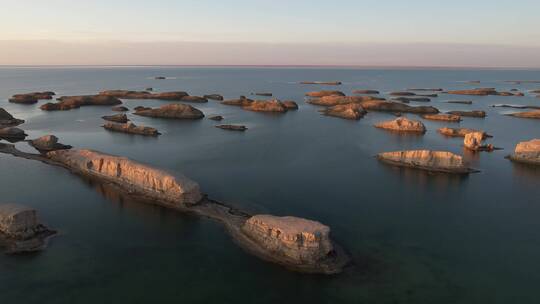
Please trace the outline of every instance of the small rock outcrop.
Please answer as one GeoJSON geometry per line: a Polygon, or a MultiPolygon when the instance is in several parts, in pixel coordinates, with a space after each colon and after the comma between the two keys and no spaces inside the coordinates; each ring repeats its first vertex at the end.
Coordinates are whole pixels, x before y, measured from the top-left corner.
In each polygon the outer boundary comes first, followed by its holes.
{"type": "Polygon", "coordinates": [[[507,116],[511,116],[521,118],[540,119],[540,110],[532,110],[534,111],[518,112],[519,113],[506,114],[507,116]]]}
{"type": "Polygon", "coordinates": [[[178,174],[174,175],[165,171],[148,166],[123,157],[116,156],[90,150],[61,150],[47,153],[48,158],[65,166],[76,173],[90,176],[104,181],[113,183],[130,193],[135,193],[167,203],[172,207],[181,208],[196,204],[203,198],[198,184],[184,176],[178,174]]]}
{"type": "Polygon", "coordinates": [[[156,93],[152,93],[148,91],[139,91],[117,90],[110,90],[106,91],[103,91],[98,94],[105,96],[109,96],[117,98],[128,99],[145,99],[164,100],[179,101],[186,97],[190,95],[183,91],[170,92],[156,93]]]}
{"type": "Polygon", "coordinates": [[[224,119],[223,116],[219,115],[215,115],[208,117],[208,119],[216,121],[220,121],[224,119]]]}
{"type": "Polygon", "coordinates": [[[260,112],[271,112],[282,113],[287,112],[288,108],[281,102],[278,100],[270,100],[266,101],[262,100],[257,100],[241,107],[245,110],[260,112]]]}
{"type": "Polygon", "coordinates": [[[25,206],[14,204],[2,204],[0,207],[0,240],[7,245],[7,253],[13,254],[43,250],[47,244],[47,239],[57,233],[39,222],[36,210],[25,206]]]}
{"type": "Polygon", "coordinates": [[[309,92],[305,94],[306,96],[311,97],[318,98],[328,96],[345,96],[345,94],[343,92],[334,90],[325,90],[321,91],[317,91],[309,92]]]}
{"type": "Polygon", "coordinates": [[[471,105],[472,103],[472,101],[455,100],[449,100],[451,101],[447,101],[447,103],[458,104],[462,104],[471,105]]]}
{"type": "Polygon", "coordinates": [[[441,88],[409,88],[406,90],[411,91],[424,91],[437,92],[441,92],[444,90],[441,88]]]}
{"type": "Polygon", "coordinates": [[[486,112],[484,111],[474,110],[476,111],[451,111],[447,112],[447,114],[460,116],[465,117],[486,118],[486,112]]]}
{"type": "Polygon", "coordinates": [[[299,83],[301,84],[318,85],[340,85],[343,83],[339,81],[303,81],[299,83]]]}
{"type": "Polygon", "coordinates": [[[214,127],[226,130],[237,131],[245,131],[248,129],[247,127],[243,125],[238,125],[225,124],[221,125],[217,125],[214,127]]]}
{"type": "Polygon", "coordinates": [[[426,132],[426,128],[422,122],[414,120],[410,120],[405,117],[400,117],[393,120],[389,121],[382,122],[374,125],[375,127],[387,130],[399,132],[408,132],[424,134],[426,132]]]}
{"type": "Polygon", "coordinates": [[[285,108],[289,110],[297,110],[298,108],[298,104],[296,102],[288,100],[284,101],[282,103],[285,108]]]}
{"type": "Polygon", "coordinates": [[[244,96],[240,96],[238,99],[234,99],[226,100],[222,101],[221,104],[235,106],[248,106],[254,101],[251,99],[249,99],[244,96]]]}
{"type": "Polygon", "coordinates": [[[422,115],[422,118],[429,120],[441,121],[452,122],[460,122],[461,120],[461,116],[449,114],[425,114],[427,115],[422,115]]]}
{"type": "Polygon", "coordinates": [[[392,92],[388,94],[391,96],[414,96],[417,94],[413,92],[392,92]]]}
{"type": "Polygon", "coordinates": [[[204,117],[203,112],[189,105],[177,103],[178,104],[170,104],[164,105],[158,108],[154,108],[137,110],[134,114],[142,116],[158,118],[181,119],[200,119],[204,117]]]}
{"type": "Polygon", "coordinates": [[[11,114],[4,109],[0,107],[0,128],[4,127],[8,127],[20,125],[20,124],[24,123],[24,120],[14,118],[11,114]]]}
{"type": "Polygon", "coordinates": [[[403,103],[418,102],[430,102],[431,100],[430,98],[424,97],[395,97],[397,98],[393,98],[392,101],[398,101],[403,103]]]}
{"type": "Polygon", "coordinates": [[[224,100],[224,97],[222,95],[218,94],[206,94],[208,95],[204,95],[203,97],[209,100],[215,100],[220,101],[224,100]]]}
{"type": "Polygon", "coordinates": [[[24,139],[27,135],[23,130],[16,127],[6,127],[4,128],[0,128],[0,139],[15,140],[20,140],[24,139]]]}
{"type": "Polygon", "coordinates": [[[182,98],[181,97],[181,101],[186,102],[200,103],[204,103],[208,102],[208,99],[204,98],[205,97],[195,96],[186,96],[182,98]]]}
{"type": "Polygon", "coordinates": [[[347,104],[354,103],[361,103],[367,101],[384,101],[384,99],[382,98],[370,96],[347,96],[331,95],[329,96],[325,96],[318,98],[313,98],[309,100],[308,99],[308,103],[315,105],[324,106],[331,106],[347,104]]]}
{"type": "Polygon", "coordinates": [[[121,112],[126,112],[130,110],[127,107],[123,106],[116,106],[111,108],[112,111],[121,112]]]}
{"type": "Polygon", "coordinates": [[[540,165],[540,139],[534,139],[532,140],[518,143],[515,148],[514,154],[507,157],[513,161],[528,164],[536,165],[540,165]]]}
{"type": "Polygon", "coordinates": [[[89,95],[87,96],[67,96],[58,98],[59,102],[55,103],[47,103],[41,106],[40,108],[45,111],[56,111],[69,110],[79,108],[83,106],[109,106],[123,104],[118,98],[112,96],[100,95],[89,95]]]}
{"type": "Polygon", "coordinates": [[[9,102],[13,103],[24,104],[34,104],[38,102],[40,100],[48,100],[52,99],[55,94],[56,93],[48,91],[46,92],[36,92],[21,94],[17,94],[12,96],[9,100],[9,102]]]}
{"type": "Polygon", "coordinates": [[[367,112],[360,104],[352,103],[350,104],[337,105],[320,110],[323,115],[335,117],[352,120],[357,120],[363,117],[367,112]]]}
{"type": "Polygon", "coordinates": [[[470,132],[472,133],[467,133],[464,138],[464,147],[472,151],[492,151],[494,150],[494,146],[490,144],[483,144],[482,141],[483,141],[485,137],[485,133],[481,132],[470,132]]]}
{"type": "Polygon", "coordinates": [[[30,145],[32,146],[39,151],[43,153],[51,151],[71,149],[73,147],[69,145],[65,145],[58,142],[59,139],[56,136],[52,135],[46,135],[36,139],[30,141],[30,145]]]}
{"type": "Polygon", "coordinates": [[[121,123],[127,123],[129,120],[126,114],[115,114],[117,115],[102,116],[102,119],[114,122],[121,123]]]}
{"type": "Polygon", "coordinates": [[[462,174],[468,174],[476,171],[466,166],[461,156],[449,152],[443,151],[419,150],[411,150],[407,151],[386,152],[377,155],[379,160],[392,165],[412,168],[435,172],[462,174]]]}
{"type": "Polygon", "coordinates": [[[517,95],[513,93],[509,92],[499,92],[494,88],[476,88],[478,89],[457,90],[450,91],[446,92],[447,94],[460,95],[482,96],[491,96],[489,95],[496,96],[519,96],[519,94],[517,95]]]}
{"type": "Polygon", "coordinates": [[[102,127],[107,130],[115,132],[119,132],[123,133],[140,135],[151,136],[156,136],[160,135],[157,129],[150,127],[142,126],[138,126],[131,122],[126,123],[107,123],[102,127]]]}
{"type": "Polygon", "coordinates": [[[268,92],[256,92],[251,94],[253,95],[267,97],[272,97],[273,95],[272,93],[268,92]]]}
{"type": "Polygon", "coordinates": [[[364,90],[353,90],[352,94],[358,94],[375,95],[379,94],[381,93],[377,90],[372,90],[366,89],[364,90]]]}
{"type": "Polygon", "coordinates": [[[486,132],[478,130],[465,128],[452,128],[442,127],[444,128],[439,128],[438,131],[439,133],[445,136],[452,137],[465,137],[467,134],[472,133],[482,133],[483,135],[483,139],[490,137],[492,137],[486,133],[486,132]]]}

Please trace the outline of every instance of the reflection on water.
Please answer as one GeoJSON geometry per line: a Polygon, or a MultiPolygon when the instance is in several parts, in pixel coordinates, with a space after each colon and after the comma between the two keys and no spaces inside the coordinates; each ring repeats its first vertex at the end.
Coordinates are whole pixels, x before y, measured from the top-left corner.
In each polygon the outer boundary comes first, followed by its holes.
{"type": "Polygon", "coordinates": [[[534,185],[540,185],[540,166],[535,166],[528,164],[524,164],[516,162],[512,162],[512,171],[514,176],[521,182],[534,185]]]}

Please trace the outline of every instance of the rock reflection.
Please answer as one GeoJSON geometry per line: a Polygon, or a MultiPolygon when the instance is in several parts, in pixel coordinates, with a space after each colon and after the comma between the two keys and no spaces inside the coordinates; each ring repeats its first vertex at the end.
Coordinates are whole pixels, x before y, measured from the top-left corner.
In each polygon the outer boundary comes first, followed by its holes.
{"type": "Polygon", "coordinates": [[[521,182],[532,184],[540,184],[540,166],[536,166],[532,165],[513,162],[512,164],[513,176],[521,182]]]}
{"type": "Polygon", "coordinates": [[[431,172],[404,167],[399,167],[383,166],[386,170],[390,170],[394,173],[400,175],[402,182],[406,185],[421,188],[422,191],[431,191],[435,190],[438,192],[444,192],[461,187],[465,186],[464,182],[468,179],[468,175],[461,175],[431,172]]]}

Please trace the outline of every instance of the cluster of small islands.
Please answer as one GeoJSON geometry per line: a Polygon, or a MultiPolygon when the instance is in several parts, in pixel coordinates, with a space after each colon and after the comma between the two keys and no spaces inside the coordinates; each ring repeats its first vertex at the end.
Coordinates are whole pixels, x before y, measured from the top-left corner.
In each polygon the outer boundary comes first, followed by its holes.
{"type": "MultiPolygon", "coordinates": [[[[61,167],[79,175],[113,186],[117,191],[153,204],[210,218],[222,223],[236,242],[247,251],[263,259],[299,272],[332,274],[339,273],[352,262],[346,251],[330,238],[330,228],[320,222],[291,216],[282,217],[265,214],[252,215],[221,202],[215,201],[201,192],[198,183],[180,174],[174,174],[122,157],[91,150],[79,149],[60,143],[56,136],[50,135],[26,141],[27,134],[17,126],[25,123],[0,107],[0,138],[12,142],[25,141],[37,150],[35,154],[18,150],[13,144],[0,143],[0,152],[61,167]]],[[[452,91],[445,91],[441,88],[412,88],[402,91],[390,92],[391,100],[379,97],[380,92],[375,90],[355,90],[351,96],[337,90],[314,91],[306,93],[308,103],[320,107],[323,115],[352,120],[359,120],[371,111],[389,112],[395,115],[396,119],[378,122],[374,127],[400,134],[425,134],[426,128],[422,121],[408,118],[402,114],[418,115],[423,119],[455,123],[461,121],[462,117],[486,118],[485,110],[441,112],[434,106],[410,106],[409,102],[429,102],[441,94],[454,95],[523,97],[524,93],[514,89],[509,92],[500,92],[493,88],[482,88],[452,91]]],[[[228,100],[218,94],[192,96],[183,91],[154,93],[151,87],[143,91],[110,90],[87,96],[63,96],[40,106],[42,111],[66,111],[88,106],[108,106],[115,112],[129,112],[129,108],[123,105],[123,100],[163,100],[172,102],[157,108],[135,107],[132,114],[153,118],[192,120],[205,118],[204,113],[190,104],[214,101],[254,112],[283,113],[300,109],[295,101],[255,100],[243,96],[228,100]]],[[[0,243],[8,254],[44,250],[48,239],[57,232],[41,224],[35,209],[15,204],[2,204],[0,208],[0,243]]],[[[479,171],[469,167],[460,155],[445,151],[421,150],[381,152],[376,157],[387,164],[445,174],[467,174],[479,171]]],[[[437,131],[444,136],[464,138],[463,144],[466,149],[476,152],[496,150],[495,146],[484,142],[494,136],[482,130],[443,127],[437,131]]],[[[149,126],[134,125],[125,113],[117,113],[101,117],[106,121],[102,128],[110,131],[145,136],[160,136],[159,130],[149,126]]],[[[519,142],[509,160],[540,166],[540,139],[523,139],[529,141],[519,142]]],[[[37,104],[40,100],[52,100],[55,92],[35,92],[14,95],[8,102],[29,105],[37,104]]],[[[540,119],[540,106],[528,105],[501,104],[493,106],[527,110],[507,115],[519,118],[540,119]]],[[[247,131],[247,126],[233,124],[218,124],[218,128],[234,131],[247,131]]],[[[340,81],[330,82],[307,81],[299,83],[305,85],[341,85],[340,81]]],[[[471,105],[473,101],[449,99],[448,103],[471,105]]],[[[263,92],[252,95],[272,97],[273,93],[263,92]]],[[[217,115],[207,118],[220,122],[224,117],[217,115]]],[[[508,81],[514,85],[532,81],[508,81]]],[[[540,89],[528,92],[540,96],[540,89]]]]}

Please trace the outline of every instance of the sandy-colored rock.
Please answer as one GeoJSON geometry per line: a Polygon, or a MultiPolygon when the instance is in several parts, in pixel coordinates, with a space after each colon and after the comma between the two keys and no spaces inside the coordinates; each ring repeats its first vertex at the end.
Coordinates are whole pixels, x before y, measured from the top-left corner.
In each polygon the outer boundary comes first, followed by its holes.
{"type": "Polygon", "coordinates": [[[123,104],[118,98],[110,96],[102,95],[89,95],[87,96],[66,96],[58,98],[59,102],[55,103],[47,103],[41,106],[40,108],[45,111],[50,111],[69,110],[79,108],[82,106],[89,106],[93,105],[98,106],[109,106],[123,104]]]}
{"type": "Polygon", "coordinates": [[[410,120],[405,117],[400,117],[390,121],[386,121],[376,124],[375,123],[375,127],[383,129],[388,130],[399,132],[405,132],[420,133],[422,134],[426,132],[426,129],[424,125],[421,121],[410,120]]]}
{"type": "Polygon", "coordinates": [[[23,130],[16,127],[7,127],[3,128],[0,128],[0,138],[7,139],[24,139],[27,135],[23,130]]]}
{"type": "Polygon", "coordinates": [[[486,118],[486,112],[484,111],[474,110],[476,111],[451,111],[447,112],[447,114],[460,116],[465,117],[486,118]]]}
{"type": "Polygon", "coordinates": [[[325,106],[331,106],[347,104],[354,103],[360,103],[373,100],[378,101],[384,101],[384,99],[382,98],[370,96],[346,96],[332,95],[330,96],[325,96],[318,98],[313,98],[307,101],[308,103],[316,105],[325,106]]]}
{"type": "Polygon", "coordinates": [[[24,120],[14,118],[13,116],[4,109],[2,108],[0,108],[0,127],[5,127],[16,126],[21,124],[24,123],[24,120]]]}
{"type": "Polygon", "coordinates": [[[353,120],[357,120],[363,117],[367,113],[363,107],[360,104],[354,103],[347,104],[337,105],[320,110],[321,113],[325,115],[335,117],[353,120]]]}
{"type": "Polygon", "coordinates": [[[256,100],[242,107],[243,109],[251,111],[262,112],[270,112],[283,113],[287,112],[288,109],[283,103],[278,100],[267,100],[269,101],[261,100],[256,100]]]}
{"type": "Polygon", "coordinates": [[[57,141],[59,140],[56,136],[52,135],[46,135],[36,139],[30,141],[30,145],[34,147],[36,149],[41,152],[45,152],[57,150],[71,149],[72,147],[71,146],[62,144],[57,141]]]}
{"type": "Polygon", "coordinates": [[[107,123],[102,127],[110,131],[131,134],[143,135],[148,136],[156,136],[160,135],[157,129],[149,127],[143,126],[138,126],[131,122],[126,123],[107,123]]]}
{"type": "Polygon", "coordinates": [[[208,101],[208,99],[204,98],[205,97],[195,96],[186,96],[182,98],[181,97],[181,101],[186,102],[203,103],[209,102],[208,101]]]}
{"type": "Polygon", "coordinates": [[[508,158],[514,161],[523,163],[536,165],[540,165],[540,139],[534,139],[525,142],[521,142],[516,145],[515,150],[513,155],[508,156],[508,158]]]}
{"type": "Polygon", "coordinates": [[[482,142],[485,137],[485,133],[481,132],[470,132],[472,133],[467,133],[464,138],[464,147],[470,150],[475,151],[493,151],[494,149],[493,145],[489,144],[483,144],[482,142]]]}
{"type": "Polygon", "coordinates": [[[177,103],[171,104],[164,105],[158,108],[137,110],[134,114],[137,115],[158,118],[181,119],[200,119],[204,117],[203,112],[189,105],[177,103]]]}
{"type": "Polygon", "coordinates": [[[445,136],[454,137],[465,137],[467,134],[472,133],[478,133],[478,132],[483,134],[483,139],[490,137],[492,137],[486,133],[486,132],[478,130],[465,128],[454,128],[442,127],[444,128],[439,128],[438,131],[439,133],[445,136]]]}
{"type": "Polygon", "coordinates": [[[102,119],[114,122],[121,123],[127,123],[129,120],[126,114],[115,114],[117,115],[102,116],[102,119]]]}
{"type": "Polygon", "coordinates": [[[222,95],[218,94],[206,94],[208,95],[204,95],[203,97],[209,100],[215,100],[220,101],[224,100],[224,97],[222,95]]]}
{"type": "Polygon", "coordinates": [[[287,109],[290,110],[297,110],[298,108],[298,104],[296,102],[288,100],[284,101],[282,101],[283,106],[287,109]]]}
{"type": "Polygon", "coordinates": [[[157,93],[153,93],[146,91],[139,91],[117,90],[110,90],[106,91],[103,91],[98,94],[108,96],[125,99],[144,99],[165,100],[180,101],[185,97],[190,96],[186,92],[182,91],[170,92],[157,93]]]}
{"type": "Polygon", "coordinates": [[[301,84],[318,85],[340,85],[343,83],[339,81],[303,81],[299,83],[301,84]]]}
{"type": "Polygon", "coordinates": [[[378,159],[389,164],[398,166],[414,168],[429,171],[447,173],[466,174],[474,172],[476,171],[469,168],[465,165],[461,156],[454,154],[450,152],[442,151],[418,150],[410,150],[408,151],[385,152],[378,154],[378,159]]]}
{"type": "Polygon", "coordinates": [[[112,111],[121,112],[125,112],[130,110],[127,107],[123,106],[114,106],[116,107],[112,107],[111,109],[112,111]]]}
{"type": "Polygon", "coordinates": [[[225,100],[220,103],[226,105],[239,106],[248,106],[254,101],[251,99],[249,99],[244,96],[240,96],[240,98],[236,99],[225,100]]]}
{"type": "Polygon", "coordinates": [[[410,106],[402,103],[394,102],[390,102],[382,100],[368,100],[360,102],[360,103],[365,110],[370,111],[392,112],[395,113],[404,113],[427,114],[432,114],[439,113],[439,110],[437,108],[430,106],[410,106]]]}
{"type": "Polygon", "coordinates": [[[16,94],[12,96],[9,100],[9,102],[13,103],[24,104],[34,104],[38,102],[40,100],[45,100],[52,99],[55,94],[56,93],[48,91],[46,92],[36,92],[21,94],[16,94]]]}
{"type": "Polygon", "coordinates": [[[461,121],[461,117],[457,115],[447,114],[425,114],[427,115],[422,115],[422,118],[429,120],[441,121],[452,122],[459,122],[461,121]]]}
{"type": "Polygon", "coordinates": [[[358,94],[375,95],[379,94],[381,93],[377,90],[373,90],[365,89],[363,90],[353,90],[352,94],[358,94]]]}
{"type": "Polygon", "coordinates": [[[243,125],[238,125],[225,124],[221,125],[217,125],[214,127],[226,130],[237,131],[245,131],[248,129],[247,127],[243,125]]]}
{"type": "Polygon", "coordinates": [[[255,215],[247,220],[242,229],[243,232],[260,246],[266,250],[276,255],[284,257],[294,263],[303,264],[316,264],[327,258],[334,252],[334,248],[329,236],[330,232],[330,228],[318,222],[290,216],[280,217],[269,215],[255,215]]]}
{"type": "Polygon", "coordinates": [[[180,208],[198,203],[202,199],[202,195],[199,189],[199,185],[195,182],[182,175],[176,174],[174,175],[163,170],[157,169],[137,162],[124,157],[121,157],[90,150],[61,150],[47,153],[47,157],[52,160],[60,163],[77,173],[97,178],[109,182],[113,183],[130,193],[135,193],[164,202],[167,202],[170,206],[180,208]]]}
{"type": "Polygon", "coordinates": [[[534,111],[518,112],[519,113],[506,114],[507,116],[511,116],[516,117],[523,118],[540,119],[540,110],[532,110],[534,111]]]}
{"type": "Polygon", "coordinates": [[[318,98],[328,96],[345,96],[345,94],[343,92],[334,90],[325,90],[321,91],[317,91],[309,92],[305,94],[306,96],[311,97],[318,98]]]}

